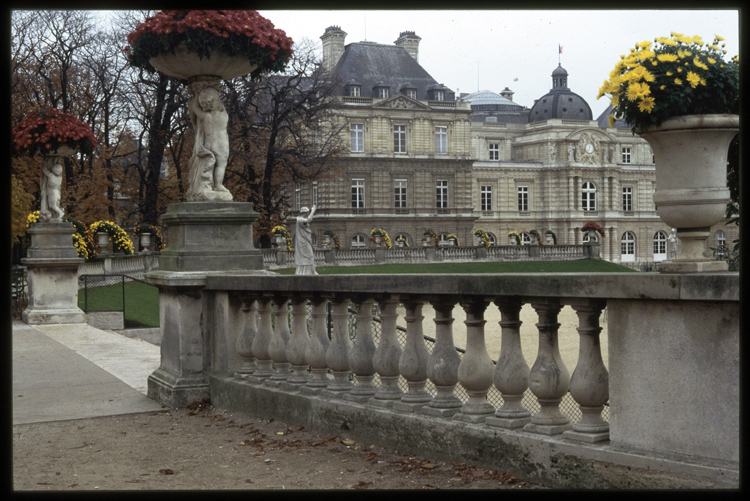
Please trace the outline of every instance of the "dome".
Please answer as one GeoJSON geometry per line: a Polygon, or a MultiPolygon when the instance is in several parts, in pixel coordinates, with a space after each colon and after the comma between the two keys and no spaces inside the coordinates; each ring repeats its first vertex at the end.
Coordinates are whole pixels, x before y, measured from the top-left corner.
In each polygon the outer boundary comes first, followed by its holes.
{"type": "Polygon", "coordinates": [[[494,92],[487,90],[483,90],[464,96],[462,100],[469,102],[471,106],[480,105],[515,105],[514,102],[494,92]]]}
{"type": "Polygon", "coordinates": [[[580,96],[570,90],[567,86],[567,80],[568,74],[566,70],[559,65],[552,73],[553,86],[550,92],[538,99],[532,107],[529,114],[529,122],[543,121],[553,119],[592,120],[593,116],[591,109],[587,102],[580,96]]]}

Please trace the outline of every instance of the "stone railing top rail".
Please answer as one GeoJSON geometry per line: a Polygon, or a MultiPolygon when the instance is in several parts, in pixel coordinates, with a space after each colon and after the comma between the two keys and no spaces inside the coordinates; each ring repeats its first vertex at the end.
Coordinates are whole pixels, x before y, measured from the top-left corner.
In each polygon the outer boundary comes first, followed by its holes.
{"type": "MultiPolygon", "coordinates": [[[[443,275],[421,274],[383,275],[342,275],[296,276],[245,274],[241,272],[230,274],[205,274],[205,287],[210,290],[277,292],[287,295],[328,293],[361,294],[376,296],[381,294],[414,295],[427,297],[452,296],[459,298],[470,296],[491,298],[505,296],[523,297],[527,301],[536,298],[574,298],[686,300],[719,301],[739,301],[739,273],[693,274],[609,273],[595,274],[571,273],[533,274],[463,274],[443,275]]],[[[148,277],[166,285],[174,279],[180,281],[179,275],[156,271],[148,277]]]]}

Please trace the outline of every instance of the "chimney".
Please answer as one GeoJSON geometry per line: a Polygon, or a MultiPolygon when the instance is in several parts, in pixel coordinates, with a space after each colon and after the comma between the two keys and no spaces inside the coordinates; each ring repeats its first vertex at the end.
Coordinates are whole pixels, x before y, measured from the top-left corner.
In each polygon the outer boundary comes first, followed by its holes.
{"type": "Polygon", "coordinates": [[[419,44],[421,37],[417,36],[414,31],[405,31],[401,32],[399,38],[394,42],[396,46],[404,47],[408,54],[412,57],[418,62],[418,50],[419,44]]]}
{"type": "Polygon", "coordinates": [[[500,95],[511,101],[513,100],[513,98],[514,92],[512,91],[507,87],[506,86],[504,90],[500,92],[500,95]]]}
{"type": "Polygon", "coordinates": [[[347,33],[342,30],[339,26],[331,26],[326,29],[324,33],[320,38],[322,40],[323,56],[323,66],[324,70],[329,71],[335,67],[344,52],[345,40],[347,33]]]}

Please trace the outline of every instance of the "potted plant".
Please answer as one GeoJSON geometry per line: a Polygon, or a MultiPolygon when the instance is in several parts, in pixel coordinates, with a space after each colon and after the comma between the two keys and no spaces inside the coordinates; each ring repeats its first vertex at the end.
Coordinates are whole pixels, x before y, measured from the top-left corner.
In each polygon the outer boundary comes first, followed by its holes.
{"type": "Polygon", "coordinates": [[[155,240],[157,253],[165,249],[166,245],[159,229],[155,226],[147,223],[144,223],[134,228],[134,234],[139,237],[141,247],[148,251],[152,236],[155,240]]]}
{"type": "Polygon", "coordinates": [[[460,246],[460,243],[458,238],[453,234],[448,234],[446,237],[446,241],[451,242],[451,245],[458,246],[460,246]]]}
{"type": "Polygon", "coordinates": [[[285,245],[287,250],[290,251],[292,250],[292,241],[291,236],[288,231],[285,227],[278,225],[280,226],[275,226],[272,230],[272,232],[275,236],[275,244],[277,249],[281,249],[285,245]]]}
{"type": "Polygon", "coordinates": [[[423,243],[424,246],[428,246],[434,243],[435,246],[438,247],[440,246],[440,242],[439,238],[435,232],[430,229],[426,229],[423,234],[424,238],[423,243]]]}
{"type": "Polygon", "coordinates": [[[636,44],[627,57],[622,56],[597,96],[610,95],[615,114],[621,114],[634,132],[648,141],[654,154],[656,167],[656,187],[654,199],[658,214],[665,223],[677,229],[678,236],[683,243],[681,256],[674,261],[685,261],[672,270],[669,263],[659,269],[666,271],[704,271],[721,269],[715,265],[704,265],[711,260],[703,255],[711,226],[723,218],[730,196],[726,184],[728,147],[739,130],[739,61],[737,56],[725,61],[726,49],[721,37],[716,36],[711,44],[706,44],[697,36],[689,37],[673,31],[670,36],[636,44]]]}
{"type": "Polygon", "coordinates": [[[596,241],[596,233],[599,233],[603,238],[605,235],[605,231],[603,228],[593,221],[588,221],[581,227],[581,231],[587,234],[589,243],[596,241]]]}
{"type": "Polygon", "coordinates": [[[396,239],[397,245],[400,247],[404,247],[408,248],[409,246],[407,239],[403,236],[398,236],[396,239]]]}
{"type": "Polygon", "coordinates": [[[509,232],[508,235],[510,242],[511,245],[522,245],[522,239],[520,235],[516,232],[509,232]]]}
{"type": "Polygon", "coordinates": [[[197,139],[188,166],[189,186],[186,195],[187,201],[231,201],[233,197],[223,185],[229,147],[226,126],[228,115],[221,101],[222,79],[230,79],[249,74],[253,77],[263,72],[283,70],[292,53],[292,40],[282,30],[276,29],[270,21],[252,10],[164,10],[148,18],[128,35],[125,52],[131,65],[153,72],[157,70],[166,75],[187,82],[191,95],[187,106],[197,139]]]}
{"type": "Polygon", "coordinates": [[[12,133],[13,150],[16,155],[31,155],[39,154],[44,157],[40,182],[41,207],[39,217],[42,222],[52,221],[57,222],[62,221],[64,211],[60,206],[62,194],[63,167],[58,157],[73,155],[78,152],[90,155],[96,146],[97,142],[89,126],[69,113],[49,107],[29,114],[14,127],[12,133]]]}
{"type": "Polygon", "coordinates": [[[376,245],[379,246],[382,240],[386,245],[387,249],[391,249],[392,243],[386,231],[380,228],[374,228],[370,233],[376,245]]]}
{"type": "Polygon", "coordinates": [[[338,250],[342,248],[341,247],[340,241],[335,231],[329,230],[325,230],[324,234],[332,239],[334,243],[334,249],[338,250]]]}
{"type": "Polygon", "coordinates": [[[488,235],[484,230],[480,229],[476,229],[473,233],[477,238],[478,246],[483,246],[487,248],[491,247],[491,242],[488,235]]]}
{"type": "MultiPolygon", "coordinates": [[[[102,232],[112,239],[113,245],[113,252],[120,251],[127,255],[132,255],[134,252],[134,247],[132,241],[121,227],[115,223],[110,221],[97,221],[90,226],[91,231],[99,236],[102,232]]],[[[103,247],[100,240],[99,244],[100,248],[103,247]]]]}
{"type": "Polygon", "coordinates": [[[538,245],[543,245],[542,241],[541,236],[537,230],[533,229],[528,232],[531,236],[535,238],[537,246],[538,245]]]}
{"type": "Polygon", "coordinates": [[[549,229],[545,231],[545,240],[547,241],[547,245],[556,245],[557,243],[556,238],[556,234],[551,230],[549,229]]]}

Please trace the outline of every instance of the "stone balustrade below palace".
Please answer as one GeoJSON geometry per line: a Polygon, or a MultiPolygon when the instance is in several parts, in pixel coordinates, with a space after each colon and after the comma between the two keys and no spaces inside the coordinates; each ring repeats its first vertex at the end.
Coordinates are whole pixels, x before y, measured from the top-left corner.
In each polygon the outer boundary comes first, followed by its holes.
{"type": "Polygon", "coordinates": [[[162,365],[149,379],[149,395],[167,405],[182,406],[195,399],[209,398],[214,405],[361,441],[512,472],[516,477],[560,487],[738,487],[739,479],[739,274],[608,274],[366,275],[283,276],[263,272],[209,272],[187,277],[158,271],[148,278],[159,287],[162,312],[162,365]],[[560,356],[558,312],[567,304],[577,313],[576,335],[579,346],[577,363],[567,367],[560,356]],[[535,360],[524,360],[521,347],[519,311],[527,303],[535,310],[538,350],[535,360]],[[606,367],[601,352],[599,318],[607,307],[608,353],[606,367]],[[488,338],[500,339],[499,357],[493,361],[486,346],[488,338]],[[488,307],[500,309],[500,324],[488,324],[484,318],[488,307]],[[435,339],[425,340],[423,322],[435,323],[435,339]],[[457,352],[454,333],[466,340],[464,353],[457,352]],[[456,307],[465,311],[465,323],[453,322],[456,307]],[[576,412],[562,411],[563,398],[570,398],[576,412]],[[407,325],[399,340],[398,324],[407,325]]]}
{"type": "MultiPolygon", "coordinates": [[[[328,249],[316,248],[314,252],[316,266],[356,266],[389,263],[421,263],[451,261],[514,261],[599,259],[600,244],[582,244],[580,245],[506,245],[486,247],[482,246],[401,247],[393,246],[390,250],[384,247],[328,249]]],[[[265,269],[275,269],[294,266],[294,252],[283,249],[262,249],[263,261],[265,269]]]]}

